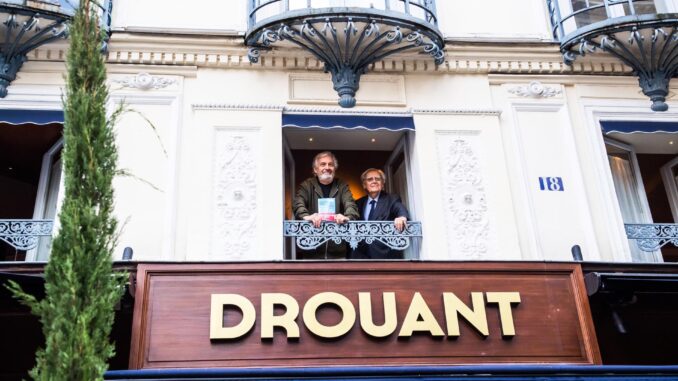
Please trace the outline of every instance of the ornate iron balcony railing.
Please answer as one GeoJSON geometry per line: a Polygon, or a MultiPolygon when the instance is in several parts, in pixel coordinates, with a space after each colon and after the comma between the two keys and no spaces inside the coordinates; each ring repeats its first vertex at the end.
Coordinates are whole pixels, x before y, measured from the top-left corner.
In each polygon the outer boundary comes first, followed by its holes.
{"type": "Polygon", "coordinates": [[[53,224],[53,220],[29,220],[8,219],[4,220],[0,220],[0,239],[18,250],[30,250],[36,248],[39,242],[39,237],[52,236],[53,224]]]}
{"type": "Polygon", "coordinates": [[[325,222],[318,228],[313,227],[312,223],[307,221],[284,221],[284,237],[296,237],[297,248],[308,250],[312,250],[331,240],[336,243],[347,242],[352,249],[356,249],[359,243],[363,241],[369,244],[378,241],[395,250],[406,250],[410,245],[411,238],[422,238],[421,222],[407,221],[407,226],[401,233],[396,229],[393,221],[350,221],[344,224],[339,224],[331,222],[325,222]]]}
{"type": "Polygon", "coordinates": [[[664,5],[664,0],[546,0],[550,14],[554,37],[560,41],[561,51],[567,64],[571,64],[576,58],[600,50],[610,54],[632,69],[639,80],[639,84],[644,94],[650,98],[653,103],[651,107],[654,111],[665,111],[669,108],[665,102],[670,80],[678,72],[678,35],[677,31],[678,13],[667,13],[670,4],[664,5]]]}
{"type": "Polygon", "coordinates": [[[678,247],[678,224],[625,224],[625,228],[628,239],[635,240],[638,247],[641,251],[648,252],[653,252],[658,250],[665,245],[670,243],[678,247]]]}
{"type": "MultiPolygon", "coordinates": [[[[74,14],[79,4],[79,0],[0,0],[0,98],[4,98],[7,94],[7,88],[14,79],[25,61],[29,52],[43,45],[59,39],[68,37],[68,22],[74,14]]],[[[97,4],[102,29],[108,32],[110,28],[112,0],[102,0],[91,4],[97,4]]],[[[106,50],[105,45],[101,49],[106,50]]]]}
{"type": "Polygon", "coordinates": [[[417,49],[422,53],[432,57],[436,65],[444,62],[444,39],[437,27],[435,0],[249,0],[249,24],[244,43],[250,47],[249,58],[251,62],[258,62],[262,50],[270,49],[274,43],[281,47],[298,47],[309,52],[325,65],[325,71],[331,74],[334,87],[340,97],[339,104],[343,107],[352,107],[356,104],[355,95],[359,87],[360,76],[365,73],[370,65],[391,55],[417,49]]]}

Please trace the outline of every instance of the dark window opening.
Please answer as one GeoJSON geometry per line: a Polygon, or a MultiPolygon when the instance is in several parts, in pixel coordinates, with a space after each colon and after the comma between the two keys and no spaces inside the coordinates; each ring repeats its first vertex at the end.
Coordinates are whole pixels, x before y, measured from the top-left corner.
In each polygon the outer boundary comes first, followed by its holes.
{"type": "MultiPolygon", "coordinates": [[[[59,143],[62,136],[62,123],[56,123],[41,125],[27,123],[21,124],[0,123],[0,220],[19,219],[23,220],[38,219],[53,219],[56,211],[56,193],[58,189],[60,178],[60,150],[59,143]],[[41,179],[43,183],[41,190],[41,179]]],[[[27,256],[27,251],[18,249],[4,241],[0,239],[0,261],[25,261],[27,256]]],[[[41,238],[41,246],[45,247],[47,243],[41,238]]]]}
{"type": "MultiPolygon", "coordinates": [[[[331,151],[337,158],[339,165],[334,177],[347,183],[355,201],[366,195],[360,178],[362,173],[369,168],[381,169],[386,174],[386,183],[383,190],[391,194],[398,194],[409,214],[409,221],[417,221],[416,212],[413,208],[409,162],[409,142],[413,137],[414,131],[397,131],[354,129],[333,129],[284,127],[283,132],[285,151],[285,203],[284,220],[294,220],[293,199],[302,182],[307,179],[314,176],[312,166],[315,155],[324,151],[331,151]]],[[[351,248],[347,246],[345,255],[330,253],[324,256],[321,249],[311,252],[300,249],[296,244],[296,238],[285,237],[285,259],[350,259],[351,248]]],[[[405,259],[418,258],[419,238],[412,238],[409,247],[400,254],[405,259]]]]}
{"type": "MultiPolygon", "coordinates": [[[[678,134],[674,133],[668,124],[644,122],[603,122],[603,127],[606,131],[606,148],[612,176],[624,223],[629,224],[673,224],[678,223],[678,143],[678,134]]],[[[678,248],[670,243],[661,247],[661,254],[664,262],[678,262],[678,248]]],[[[630,240],[631,250],[635,250],[636,241],[630,240]]],[[[644,255],[638,251],[637,256],[644,255]]]]}

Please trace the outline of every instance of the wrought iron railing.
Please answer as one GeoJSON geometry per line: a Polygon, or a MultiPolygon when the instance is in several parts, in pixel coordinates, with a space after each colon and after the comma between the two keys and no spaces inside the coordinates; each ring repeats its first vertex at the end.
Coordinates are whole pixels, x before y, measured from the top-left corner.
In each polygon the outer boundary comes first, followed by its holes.
{"type": "MultiPolygon", "coordinates": [[[[59,14],[69,16],[73,16],[80,3],[80,0],[0,0],[0,6],[5,6],[9,9],[12,9],[21,14],[33,14],[32,10],[38,10],[44,15],[59,14]]],[[[97,8],[103,25],[110,26],[110,13],[112,6],[112,0],[102,0],[90,3],[97,8]]]]}
{"type": "Polygon", "coordinates": [[[432,58],[435,65],[443,64],[445,57],[443,36],[438,29],[434,0],[249,0],[249,11],[248,30],[245,36],[245,44],[250,47],[248,57],[251,63],[259,62],[262,51],[271,50],[275,44],[280,48],[299,48],[311,54],[324,64],[324,70],[331,75],[334,89],[339,96],[339,105],[346,108],[354,107],[357,101],[355,97],[359,87],[360,77],[367,72],[372,64],[394,55],[415,52],[432,58]]]}
{"type": "Polygon", "coordinates": [[[650,14],[656,14],[657,11],[654,0],[547,0],[549,10],[551,18],[553,35],[560,41],[567,40],[569,35],[578,30],[586,29],[594,29],[598,26],[593,24],[601,23],[599,27],[604,27],[603,22],[610,19],[615,19],[623,17],[650,14]]]}
{"type": "Polygon", "coordinates": [[[678,246],[678,224],[625,224],[625,228],[628,239],[636,241],[637,246],[641,251],[648,252],[655,252],[668,243],[678,246]]]}
{"type": "Polygon", "coordinates": [[[435,0],[249,0],[249,8],[248,29],[252,30],[255,25],[268,19],[283,14],[300,10],[306,12],[310,9],[319,9],[326,8],[347,7],[357,9],[362,8],[397,14],[407,17],[411,17],[428,23],[437,26],[438,22],[436,13],[435,0]]]}
{"type": "Polygon", "coordinates": [[[356,249],[359,243],[363,241],[368,244],[378,241],[395,250],[406,250],[410,245],[412,238],[422,238],[421,222],[408,221],[406,228],[402,231],[397,230],[393,221],[350,221],[344,224],[339,224],[332,222],[324,222],[319,228],[315,228],[310,221],[284,221],[284,236],[296,238],[297,247],[304,250],[312,250],[329,241],[337,243],[347,242],[352,249],[356,249]]]}
{"type": "Polygon", "coordinates": [[[30,220],[10,219],[0,220],[0,239],[8,244],[18,250],[29,250],[34,249],[38,246],[40,237],[52,236],[53,220],[30,220]]]}
{"type": "MultiPolygon", "coordinates": [[[[7,88],[14,79],[25,61],[29,52],[41,46],[59,39],[67,38],[69,33],[68,22],[74,14],[79,5],[79,0],[0,0],[0,81],[0,98],[4,98],[8,93],[7,88]]],[[[101,28],[110,33],[112,0],[103,0],[92,3],[99,15],[101,28]]],[[[101,50],[106,51],[106,40],[101,50]]]]}
{"type": "Polygon", "coordinates": [[[669,94],[669,82],[678,72],[678,27],[678,14],[672,12],[669,2],[646,0],[546,0],[550,13],[554,37],[560,41],[560,49],[566,64],[572,64],[578,57],[599,51],[603,51],[618,59],[623,64],[633,69],[633,74],[638,77],[642,92],[652,100],[652,111],[668,111],[666,99],[669,94]]]}

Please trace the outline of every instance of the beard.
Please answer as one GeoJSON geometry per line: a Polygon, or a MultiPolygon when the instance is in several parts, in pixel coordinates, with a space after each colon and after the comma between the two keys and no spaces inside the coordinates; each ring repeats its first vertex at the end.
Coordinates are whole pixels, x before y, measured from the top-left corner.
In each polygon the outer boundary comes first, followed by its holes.
{"type": "Polygon", "coordinates": [[[327,182],[331,182],[333,180],[334,174],[332,173],[327,173],[326,172],[319,174],[318,177],[319,180],[327,182]]]}

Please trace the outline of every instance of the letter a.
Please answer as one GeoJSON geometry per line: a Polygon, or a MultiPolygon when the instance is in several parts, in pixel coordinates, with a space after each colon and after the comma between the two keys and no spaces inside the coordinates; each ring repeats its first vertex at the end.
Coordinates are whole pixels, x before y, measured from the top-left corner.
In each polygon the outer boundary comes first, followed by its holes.
{"type": "Polygon", "coordinates": [[[414,331],[427,331],[433,336],[444,336],[444,333],[442,329],[420,293],[416,292],[414,295],[398,336],[401,337],[410,337],[414,331]]]}

